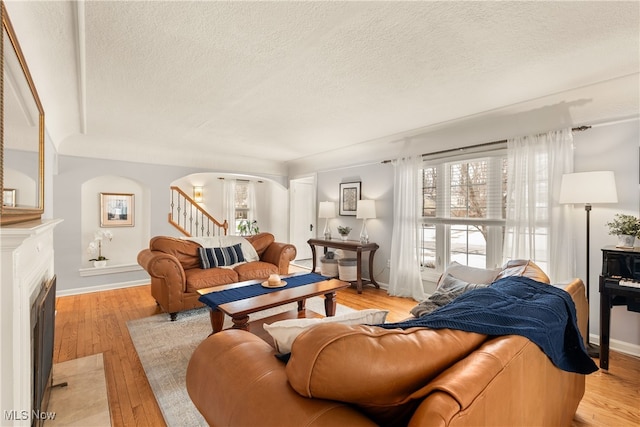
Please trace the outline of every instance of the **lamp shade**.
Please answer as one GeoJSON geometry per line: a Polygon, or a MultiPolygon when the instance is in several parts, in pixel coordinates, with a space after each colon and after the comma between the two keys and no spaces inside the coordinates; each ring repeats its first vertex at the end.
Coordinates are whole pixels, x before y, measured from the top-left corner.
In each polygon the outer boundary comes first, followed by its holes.
{"type": "Polygon", "coordinates": [[[375,201],[373,200],[358,200],[357,205],[356,218],[361,219],[376,218],[376,214],[375,201]]]}
{"type": "Polygon", "coordinates": [[[318,217],[321,218],[334,218],[336,209],[335,206],[335,202],[326,201],[324,202],[320,202],[319,207],[319,212],[318,217]]]}
{"type": "Polygon", "coordinates": [[[585,172],[564,174],[562,178],[559,203],[564,204],[618,203],[614,173],[611,171],[593,171],[591,172],[585,172]]]}

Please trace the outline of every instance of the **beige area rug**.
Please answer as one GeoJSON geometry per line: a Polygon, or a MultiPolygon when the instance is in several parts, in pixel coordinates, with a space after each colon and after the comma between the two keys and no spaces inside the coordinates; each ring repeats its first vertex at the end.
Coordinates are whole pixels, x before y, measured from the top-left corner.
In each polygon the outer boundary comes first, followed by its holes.
{"type": "MultiPolygon", "coordinates": [[[[135,347],[157,401],[168,426],[207,426],[207,424],[190,400],[185,385],[186,370],[190,357],[195,349],[211,332],[209,309],[203,308],[179,313],[176,321],[172,323],[164,313],[146,318],[129,321],[127,325],[135,347]]],[[[296,303],[286,305],[251,315],[251,321],[283,312],[296,309],[296,303]]],[[[307,300],[306,307],[318,313],[324,313],[324,298],[314,297],[307,300]]],[[[336,314],[344,314],[354,310],[338,304],[336,314]]],[[[225,316],[225,328],[231,327],[231,319],[225,316]]]]}

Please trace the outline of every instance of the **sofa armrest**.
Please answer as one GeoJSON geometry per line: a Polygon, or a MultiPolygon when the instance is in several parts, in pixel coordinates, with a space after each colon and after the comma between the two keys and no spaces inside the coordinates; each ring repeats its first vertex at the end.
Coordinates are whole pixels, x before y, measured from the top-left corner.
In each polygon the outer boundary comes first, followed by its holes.
{"type": "Polygon", "coordinates": [[[569,426],[584,392],[585,375],[559,370],[536,344],[521,336],[511,335],[491,338],[472,353],[442,373],[417,393],[416,397],[426,396],[413,415],[409,427],[426,425],[441,426],[468,426],[493,425],[569,426]]]}
{"type": "Polygon", "coordinates": [[[366,426],[375,425],[372,421],[354,409],[343,403],[319,399],[307,399],[295,392],[288,384],[284,364],[276,358],[274,349],[256,336],[246,331],[236,330],[225,330],[209,337],[198,346],[191,357],[186,374],[186,383],[188,392],[194,404],[210,425],[221,426],[327,426],[331,425],[366,426]]]}
{"type": "Polygon", "coordinates": [[[297,252],[295,246],[287,243],[273,242],[267,248],[261,256],[261,261],[273,264],[278,267],[278,274],[285,275],[289,273],[289,263],[295,259],[297,252]]]}
{"type": "Polygon", "coordinates": [[[175,256],[159,251],[153,251],[149,249],[144,249],[139,253],[137,258],[138,264],[142,266],[147,272],[151,276],[155,278],[162,279],[168,284],[172,284],[176,283],[180,284],[182,292],[186,292],[186,277],[185,272],[181,264],[175,256]]]}
{"type": "Polygon", "coordinates": [[[553,285],[569,293],[575,305],[576,311],[577,323],[585,344],[588,342],[587,337],[588,332],[587,327],[589,312],[589,304],[586,297],[586,289],[582,279],[576,278],[569,282],[556,284],[553,285]]]}

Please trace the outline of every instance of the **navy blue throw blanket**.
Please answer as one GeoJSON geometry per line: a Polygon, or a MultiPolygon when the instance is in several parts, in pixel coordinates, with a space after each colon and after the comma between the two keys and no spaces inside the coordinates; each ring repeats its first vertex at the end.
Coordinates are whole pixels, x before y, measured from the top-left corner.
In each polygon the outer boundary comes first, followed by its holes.
{"type": "Polygon", "coordinates": [[[232,289],[212,292],[199,297],[199,301],[215,309],[218,305],[266,294],[272,292],[327,280],[328,278],[315,273],[311,273],[283,278],[287,283],[286,287],[274,288],[265,288],[259,283],[232,289]]]}
{"type": "Polygon", "coordinates": [[[587,354],[577,323],[575,305],[569,294],[562,289],[524,277],[507,277],[496,281],[487,288],[474,289],[460,296],[450,303],[430,313],[416,319],[401,322],[376,325],[388,329],[398,328],[427,327],[434,329],[454,329],[490,335],[522,335],[538,345],[558,368],[566,371],[587,374],[597,371],[597,366],[587,354]]]}

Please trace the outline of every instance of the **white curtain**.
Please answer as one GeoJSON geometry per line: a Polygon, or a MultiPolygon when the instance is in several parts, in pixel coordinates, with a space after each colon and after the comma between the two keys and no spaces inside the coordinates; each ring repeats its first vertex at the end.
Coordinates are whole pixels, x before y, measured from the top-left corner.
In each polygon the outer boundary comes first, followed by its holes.
{"type": "Polygon", "coordinates": [[[223,219],[227,220],[229,225],[228,230],[228,235],[235,235],[237,230],[236,231],[235,214],[235,188],[236,182],[232,179],[225,179],[223,186],[223,219]]]}
{"type": "Polygon", "coordinates": [[[257,219],[256,198],[256,190],[254,181],[249,181],[248,186],[248,204],[249,210],[247,216],[250,223],[257,219]]]}
{"type": "Polygon", "coordinates": [[[572,228],[570,221],[570,206],[558,204],[562,174],[573,172],[573,153],[572,149],[573,137],[571,128],[544,134],[521,137],[508,140],[508,163],[506,225],[503,255],[505,259],[530,259],[540,265],[554,282],[562,281],[571,279],[575,273],[575,265],[573,243],[570,232],[572,228]]]}
{"type": "Polygon", "coordinates": [[[418,254],[418,203],[420,191],[419,172],[422,161],[420,156],[415,156],[392,161],[394,168],[394,220],[391,250],[391,258],[390,279],[388,293],[393,296],[411,297],[417,301],[423,300],[425,296],[421,278],[418,254]]]}

